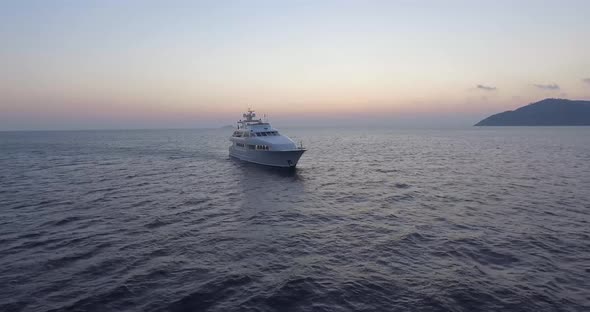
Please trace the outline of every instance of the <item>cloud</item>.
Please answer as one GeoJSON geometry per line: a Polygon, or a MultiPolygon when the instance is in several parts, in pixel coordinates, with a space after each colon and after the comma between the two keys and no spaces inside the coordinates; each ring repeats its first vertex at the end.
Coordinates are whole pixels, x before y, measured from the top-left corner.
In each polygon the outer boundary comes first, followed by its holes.
{"type": "Polygon", "coordinates": [[[479,84],[475,87],[478,89],[486,91],[496,91],[497,89],[496,87],[483,85],[479,84]]]}
{"type": "Polygon", "coordinates": [[[580,80],[583,80],[581,81],[587,84],[590,84],[590,78],[584,78],[580,80]]]}
{"type": "Polygon", "coordinates": [[[534,86],[540,89],[547,90],[559,90],[560,88],[558,84],[552,83],[554,84],[534,84],[534,86]]]}

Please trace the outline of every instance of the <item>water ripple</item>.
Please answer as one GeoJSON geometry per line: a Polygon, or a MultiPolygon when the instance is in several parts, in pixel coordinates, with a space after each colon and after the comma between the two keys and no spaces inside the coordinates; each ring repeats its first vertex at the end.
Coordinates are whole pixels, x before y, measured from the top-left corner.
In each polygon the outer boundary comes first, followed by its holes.
{"type": "Polygon", "coordinates": [[[0,311],[586,311],[590,305],[590,204],[590,128],[431,130],[284,129],[288,133],[303,139],[309,148],[296,171],[277,170],[234,161],[227,156],[227,132],[220,130],[114,131],[0,133],[0,311]]]}

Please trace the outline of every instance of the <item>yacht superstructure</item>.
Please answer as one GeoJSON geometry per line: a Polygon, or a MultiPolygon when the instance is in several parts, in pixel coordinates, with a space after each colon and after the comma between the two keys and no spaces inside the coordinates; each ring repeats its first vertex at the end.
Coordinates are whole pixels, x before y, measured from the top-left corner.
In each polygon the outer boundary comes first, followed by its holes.
{"type": "Polygon", "coordinates": [[[297,146],[293,140],[286,136],[280,134],[278,130],[274,128],[267,122],[263,122],[262,119],[255,119],[256,115],[253,110],[249,109],[247,113],[243,114],[244,120],[238,121],[238,129],[235,130],[230,140],[232,144],[229,148],[229,155],[241,160],[264,165],[279,167],[295,167],[305,150],[302,146],[297,146]]]}

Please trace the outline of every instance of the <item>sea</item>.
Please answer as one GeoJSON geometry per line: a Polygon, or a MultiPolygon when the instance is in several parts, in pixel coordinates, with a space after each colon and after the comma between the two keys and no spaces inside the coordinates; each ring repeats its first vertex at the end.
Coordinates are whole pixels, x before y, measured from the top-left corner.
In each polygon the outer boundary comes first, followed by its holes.
{"type": "Polygon", "coordinates": [[[0,132],[0,311],[469,311],[590,311],[590,127],[472,127],[455,129],[283,128],[282,132],[308,148],[295,170],[279,170],[242,162],[228,157],[230,129],[0,132]]]}

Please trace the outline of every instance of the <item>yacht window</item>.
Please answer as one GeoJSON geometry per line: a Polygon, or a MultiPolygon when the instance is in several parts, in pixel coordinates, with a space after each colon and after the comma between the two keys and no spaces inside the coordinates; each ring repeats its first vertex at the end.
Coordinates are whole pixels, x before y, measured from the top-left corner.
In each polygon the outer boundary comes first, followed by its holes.
{"type": "Polygon", "coordinates": [[[264,132],[260,133],[263,135],[261,136],[266,136],[268,135],[264,132]]]}
{"type": "Polygon", "coordinates": [[[256,136],[261,136],[261,134],[260,133],[256,133],[256,136]]]}
{"type": "Polygon", "coordinates": [[[248,148],[252,150],[254,150],[256,146],[254,145],[248,145],[248,148]]]}
{"type": "Polygon", "coordinates": [[[259,150],[269,150],[269,146],[265,145],[256,145],[256,149],[259,150]]]}

